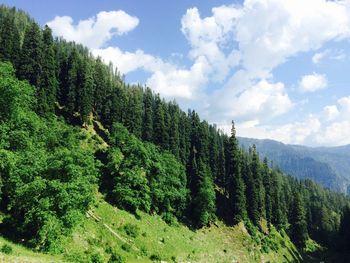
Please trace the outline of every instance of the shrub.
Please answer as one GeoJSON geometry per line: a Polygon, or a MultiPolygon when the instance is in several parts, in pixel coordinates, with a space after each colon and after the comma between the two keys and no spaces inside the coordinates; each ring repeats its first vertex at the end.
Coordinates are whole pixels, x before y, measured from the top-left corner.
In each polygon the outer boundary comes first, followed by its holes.
{"type": "Polygon", "coordinates": [[[13,250],[13,249],[10,245],[4,244],[1,248],[1,250],[0,251],[5,254],[12,254],[13,250]]]}
{"type": "Polygon", "coordinates": [[[120,247],[125,251],[128,252],[130,252],[131,248],[131,246],[129,244],[125,243],[120,247]]]}
{"type": "Polygon", "coordinates": [[[91,263],[102,263],[103,261],[103,260],[102,256],[98,253],[95,253],[91,255],[90,260],[91,263]]]}
{"type": "Polygon", "coordinates": [[[153,254],[150,256],[150,260],[155,261],[161,261],[161,257],[157,254],[153,254]]]}
{"type": "Polygon", "coordinates": [[[135,238],[139,235],[140,229],[138,226],[130,223],[128,223],[124,225],[124,230],[127,235],[133,238],[135,238]]]}
{"type": "Polygon", "coordinates": [[[117,252],[112,251],[111,255],[108,261],[108,263],[124,263],[125,261],[125,259],[121,256],[116,253],[117,252]]]}

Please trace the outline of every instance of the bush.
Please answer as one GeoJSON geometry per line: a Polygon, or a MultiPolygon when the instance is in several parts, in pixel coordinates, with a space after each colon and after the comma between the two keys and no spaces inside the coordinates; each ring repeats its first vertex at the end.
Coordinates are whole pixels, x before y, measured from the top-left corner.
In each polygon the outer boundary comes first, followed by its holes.
{"type": "Polygon", "coordinates": [[[125,243],[120,247],[125,251],[128,252],[130,252],[131,248],[131,246],[129,244],[125,243]]]}
{"type": "Polygon", "coordinates": [[[139,235],[140,229],[138,226],[130,223],[128,223],[124,225],[124,230],[127,235],[133,238],[135,238],[139,235]]]}
{"type": "Polygon", "coordinates": [[[13,250],[13,249],[10,245],[4,244],[1,248],[1,250],[0,251],[5,254],[12,254],[13,250]]]}
{"type": "Polygon", "coordinates": [[[157,254],[153,254],[150,256],[150,260],[155,261],[161,261],[161,257],[157,254]]]}
{"type": "Polygon", "coordinates": [[[171,213],[169,212],[167,212],[162,215],[162,219],[169,225],[174,226],[176,226],[178,222],[177,223],[177,218],[171,213]]]}
{"type": "Polygon", "coordinates": [[[109,257],[108,263],[124,263],[125,261],[125,259],[124,258],[113,251],[111,254],[110,259],[109,257]]]}
{"type": "Polygon", "coordinates": [[[90,260],[91,263],[103,263],[103,259],[101,255],[99,253],[95,253],[91,255],[90,260]]]}

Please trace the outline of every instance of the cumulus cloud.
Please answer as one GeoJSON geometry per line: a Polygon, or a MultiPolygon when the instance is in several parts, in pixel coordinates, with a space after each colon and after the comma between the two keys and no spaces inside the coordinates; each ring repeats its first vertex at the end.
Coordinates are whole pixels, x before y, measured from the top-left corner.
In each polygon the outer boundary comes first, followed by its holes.
{"type": "Polygon", "coordinates": [[[285,90],[284,84],[280,82],[276,83],[270,83],[266,80],[262,80],[255,85],[245,90],[238,96],[236,96],[231,100],[230,115],[231,116],[239,121],[254,121],[257,123],[262,120],[266,120],[285,113],[290,110],[293,104],[290,99],[285,90]]]}
{"type": "MultiPolygon", "coordinates": [[[[91,18],[74,23],[70,17],[57,17],[49,23],[56,35],[61,35],[69,40],[74,40],[89,46],[94,54],[114,63],[124,75],[139,69],[150,73],[145,83],[163,96],[189,101],[192,106],[201,106],[201,113],[211,121],[228,125],[233,117],[238,121],[238,125],[247,132],[255,131],[259,136],[275,136],[287,142],[300,143],[308,138],[316,143],[316,135],[320,133],[326,122],[331,126],[334,122],[341,123],[340,119],[347,104],[345,100],[324,109],[322,118],[315,114],[301,121],[277,126],[270,126],[270,119],[285,114],[299,102],[293,102],[288,94],[289,88],[282,83],[274,80],[273,71],[280,65],[301,53],[321,50],[324,44],[330,41],[339,41],[350,37],[350,1],[305,0],[245,0],[242,4],[224,5],[213,8],[209,16],[202,17],[199,9],[195,7],[188,9],[181,19],[181,30],[190,47],[188,54],[191,64],[185,67],[147,53],[140,49],[133,51],[124,51],[116,47],[107,47],[106,43],[114,36],[124,34],[135,28],[139,22],[137,18],[129,15],[122,11],[102,12],[91,18]]],[[[300,89],[304,92],[313,92],[327,87],[327,80],[326,76],[315,73],[303,76],[299,83],[300,89]]],[[[337,59],[344,59],[344,52],[333,52],[326,50],[315,53],[312,60],[316,65],[326,58],[337,59]]]]}
{"type": "Polygon", "coordinates": [[[318,90],[325,89],[327,86],[327,79],[325,75],[323,75],[314,73],[309,75],[304,75],[301,79],[299,86],[300,90],[303,92],[313,92],[318,90]]]}
{"type": "MultiPolygon", "coordinates": [[[[338,99],[335,105],[326,105],[321,112],[317,114],[311,114],[303,120],[280,125],[261,125],[257,122],[252,121],[239,123],[237,126],[238,135],[242,136],[258,138],[268,138],[293,144],[322,145],[341,145],[350,144],[350,138],[349,134],[350,126],[350,96],[338,99]]],[[[228,131],[230,125],[225,125],[221,127],[228,131]]]]}
{"type": "Polygon", "coordinates": [[[199,57],[190,69],[182,69],[171,63],[166,62],[161,59],[145,53],[141,50],[137,50],[134,52],[124,52],[115,47],[110,47],[103,49],[92,49],[92,53],[97,56],[99,56],[107,63],[112,62],[123,75],[133,71],[140,69],[151,73],[151,76],[147,79],[146,84],[158,93],[165,97],[191,99],[196,91],[196,89],[207,81],[206,71],[208,73],[208,63],[204,57],[199,57]]]}
{"type": "MultiPolygon", "coordinates": [[[[212,112],[210,119],[216,121],[225,119],[229,123],[230,118],[240,119],[244,122],[257,120],[260,124],[269,119],[264,116],[278,116],[290,111],[292,103],[287,93],[287,89],[283,85],[283,94],[280,89],[266,89],[266,85],[261,85],[262,81],[268,79],[273,83],[272,71],[292,57],[300,53],[319,49],[327,42],[331,40],[341,40],[350,37],[350,7],[348,2],[338,1],[312,0],[306,2],[301,0],[288,0],[284,1],[274,0],[261,1],[257,0],[245,0],[242,5],[223,5],[212,9],[212,15],[202,18],[197,8],[188,9],[181,21],[181,29],[192,48],[188,55],[195,60],[199,56],[205,56],[214,75],[219,81],[224,80],[223,88],[216,91],[209,99],[208,104],[212,112]],[[278,110],[276,106],[283,100],[287,103],[278,110]],[[243,98],[247,100],[249,96],[249,100],[243,102],[243,98]],[[264,114],[259,114],[260,109],[264,114]],[[259,104],[259,100],[264,102],[259,104]]],[[[303,90],[310,92],[327,87],[327,78],[323,75],[312,74],[303,78],[301,82],[303,90]]]]}
{"type": "Polygon", "coordinates": [[[52,29],[54,34],[64,38],[69,41],[74,41],[82,44],[90,48],[97,48],[101,47],[109,41],[113,36],[126,34],[128,32],[132,30],[138,25],[139,21],[137,17],[132,16],[121,10],[113,11],[108,12],[104,11],[100,12],[94,17],[89,18],[85,20],[81,20],[75,25],[72,18],[68,16],[57,16],[51,21],[46,24],[52,29]]]}
{"type": "Polygon", "coordinates": [[[139,49],[134,52],[125,52],[121,50],[117,47],[110,47],[102,49],[92,49],[92,53],[96,56],[100,56],[106,63],[112,62],[118,69],[123,75],[141,68],[148,72],[157,71],[161,69],[167,70],[173,69],[173,66],[169,64],[164,62],[161,58],[158,58],[149,54],[145,54],[143,50],[139,49]]]}

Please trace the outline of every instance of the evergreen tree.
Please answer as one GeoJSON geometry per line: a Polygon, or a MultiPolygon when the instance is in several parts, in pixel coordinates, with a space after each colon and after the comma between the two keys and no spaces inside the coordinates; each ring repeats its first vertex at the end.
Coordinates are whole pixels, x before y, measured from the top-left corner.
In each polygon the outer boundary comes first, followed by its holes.
{"type": "Polygon", "coordinates": [[[16,67],[18,60],[18,55],[20,52],[20,37],[19,32],[15,24],[15,22],[14,17],[8,14],[1,19],[0,30],[0,59],[12,62],[16,67]]]}
{"type": "Polygon", "coordinates": [[[153,130],[153,142],[158,145],[159,145],[164,149],[166,149],[167,143],[166,139],[167,139],[166,129],[165,124],[165,116],[164,107],[159,95],[156,95],[155,100],[154,109],[153,130]]]}
{"type": "Polygon", "coordinates": [[[98,57],[95,64],[94,63],[93,77],[95,89],[94,92],[94,104],[93,106],[96,113],[99,117],[101,117],[103,112],[103,107],[105,99],[106,99],[107,79],[106,80],[107,74],[106,68],[105,66],[101,60],[102,59],[98,57]]]}
{"type": "Polygon", "coordinates": [[[248,180],[247,185],[249,185],[247,188],[248,206],[248,210],[250,218],[254,223],[254,224],[258,225],[260,220],[262,216],[262,210],[264,209],[264,205],[261,199],[261,177],[260,164],[255,144],[253,146],[250,150],[250,154],[251,160],[250,165],[250,169],[247,170],[248,173],[247,178],[248,180]]]}
{"type": "Polygon", "coordinates": [[[294,193],[294,199],[290,212],[290,219],[291,227],[290,232],[291,238],[296,245],[301,248],[305,247],[305,243],[308,238],[307,224],[304,204],[302,198],[298,192],[294,193]]]}
{"type": "Polygon", "coordinates": [[[55,104],[57,97],[58,81],[56,76],[57,70],[56,59],[53,38],[51,29],[46,25],[43,31],[43,47],[42,72],[40,76],[40,84],[38,88],[38,113],[43,115],[49,112],[54,113],[55,104]]]}
{"type": "Polygon", "coordinates": [[[179,147],[180,141],[179,143],[180,138],[179,131],[179,109],[175,102],[171,102],[173,103],[169,103],[168,107],[169,111],[169,123],[170,121],[169,130],[169,148],[170,150],[176,158],[179,158],[180,153],[179,152],[179,147]]]}
{"type": "Polygon", "coordinates": [[[245,187],[241,172],[241,164],[240,153],[238,143],[236,136],[236,132],[233,120],[232,122],[231,135],[229,142],[229,150],[230,152],[228,162],[229,162],[228,169],[229,190],[228,188],[230,204],[233,214],[233,221],[235,224],[245,219],[246,219],[247,213],[246,208],[246,204],[245,187]]]}
{"type": "Polygon", "coordinates": [[[79,75],[81,75],[81,80],[78,86],[77,87],[77,103],[79,106],[79,111],[81,115],[82,120],[85,124],[88,120],[88,115],[92,112],[93,106],[94,85],[93,74],[93,70],[91,64],[89,63],[85,60],[82,61],[83,64],[80,71],[79,70],[79,75]]]}
{"type": "Polygon", "coordinates": [[[199,182],[198,183],[198,190],[196,195],[193,199],[193,215],[195,224],[198,228],[209,224],[215,217],[216,206],[215,205],[215,195],[214,184],[208,168],[201,159],[199,160],[198,171],[199,182]]]}
{"type": "Polygon", "coordinates": [[[77,102],[79,79],[79,70],[80,60],[79,55],[76,49],[74,48],[71,53],[68,59],[67,68],[67,81],[64,94],[64,104],[66,107],[67,112],[72,116],[77,110],[77,102]]]}
{"type": "Polygon", "coordinates": [[[145,90],[143,98],[144,109],[143,118],[142,135],[142,140],[147,141],[151,142],[153,138],[153,95],[151,89],[147,87],[145,90]]]}
{"type": "Polygon", "coordinates": [[[272,199],[271,195],[272,190],[271,175],[270,170],[268,166],[268,162],[267,158],[264,158],[262,171],[263,183],[265,191],[265,201],[266,215],[266,219],[268,223],[271,223],[272,219],[272,199]]]}
{"type": "Polygon", "coordinates": [[[28,80],[31,85],[38,87],[40,83],[40,78],[42,71],[42,38],[41,31],[39,27],[35,22],[31,22],[27,27],[25,31],[23,43],[20,54],[19,59],[19,68],[17,72],[19,79],[28,80]]]}

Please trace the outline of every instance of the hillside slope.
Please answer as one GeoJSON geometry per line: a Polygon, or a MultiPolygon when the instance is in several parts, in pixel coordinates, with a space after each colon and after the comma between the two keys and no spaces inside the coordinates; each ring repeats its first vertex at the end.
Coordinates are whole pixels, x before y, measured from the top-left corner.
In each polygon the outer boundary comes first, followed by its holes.
{"type": "Polygon", "coordinates": [[[261,156],[266,157],[271,160],[285,173],[300,179],[311,179],[332,190],[343,193],[349,193],[348,188],[350,184],[350,146],[336,147],[321,147],[317,148],[295,145],[284,144],[280,142],[272,140],[263,140],[239,137],[239,140],[242,146],[247,149],[249,146],[256,145],[261,156]]]}
{"type": "Polygon", "coordinates": [[[113,262],[158,262],[162,260],[168,262],[292,262],[298,262],[302,259],[297,250],[286,235],[282,236],[273,229],[268,235],[259,232],[253,239],[242,223],[234,227],[229,227],[220,222],[197,231],[193,231],[180,224],[171,226],[167,224],[157,215],[150,215],[140,212],[136,216],[107,204],[100,195],[96,204],[86,216],[80,225],[76,227],[72,236],[65,238],[65,250],[62,256],[55,256],[36,253],[0,238],[0,244],[9,244],[13,249],[12,255],[0,254],[0,262],[106,262],[111,259],[111,254],[117,259],[113,262]],[[264,243],[269,245],[262,249],[264,243]],[[274,251],[269,247],[273,247],[277,251],[274,251]]]}

